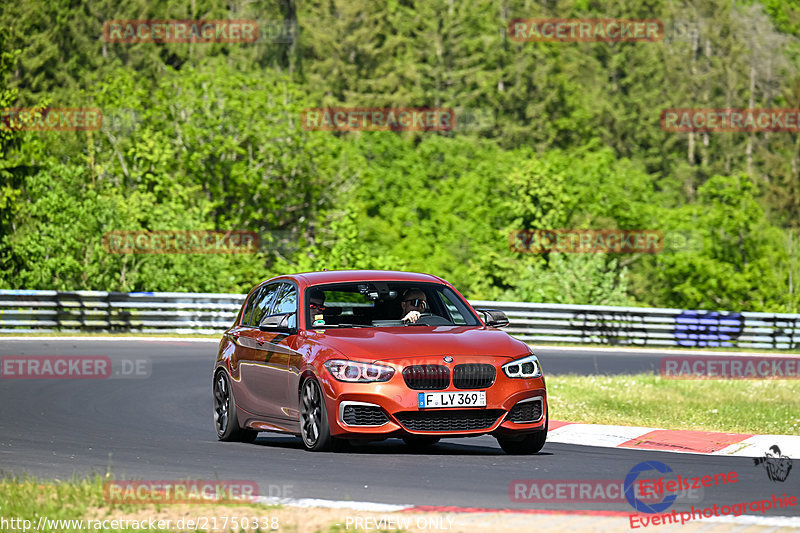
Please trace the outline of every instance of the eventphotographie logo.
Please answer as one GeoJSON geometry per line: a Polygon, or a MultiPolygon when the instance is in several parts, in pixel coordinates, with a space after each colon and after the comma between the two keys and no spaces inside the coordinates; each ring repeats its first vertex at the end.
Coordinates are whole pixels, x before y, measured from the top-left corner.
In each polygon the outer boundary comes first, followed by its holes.
{"type": "Polygon", "coordinates": [[[659,525],[678,524],[679,520],[681,525],[690,522],[715,517],[737,517],[742,515],[749,509],[751,513],[760,512],[764,514],[771,509],[783,509],[798,505],[796,496],[788,496],[785,492],[782,497],[773,493],[769,499],[747,501],[726,505],[714,504],[710,506],[697,508],[692,504],[688,510],[680,512],[673,510],[669,513],[659,514],[629,514],[630,529],[635,529],[659,525]]]}
{"type": "MultiPolygon", "coordinates": [[[[661,512],[667,509],[674,503],[677,498],[677,494],[664,492],[664,498],[655,502],[646,501],[635,493],[634,486],[640,474],[644,472],[654,471],[658,474],[666,474],[674,472],[669,466],[659,461],[647,461],[635,465],[629,472],[625,478],[624,483],[624,493],[628,502],[636,511],[653,514],[661,512]]],[[[640,490],[643,484],[639,483],[640,490]]]]}
{"type": "Polygon", "coordinates": [[[105,22],[103,26],[103,37],[106,42],[113,43],[254,43],[259,37],[258,23],[254,20],[166,20],[140,19],[138,20],[110,20],[105,22]]]}
{"type": "Polygon", "coordinates": [[[615,42],[658,41],[662,39],[664,34],[664,23],[658,19],[587,18],[564,19],[560,18],[518,18],[510,21],[508,28],[510,39],[517,42],[615,42]]]}
{"type": "Polygon", "coordinates": [[[785,482],[792,468],[792,461],[790,457],[782,454],[780,448],[776,445],[772,445],[763,457],[753,459],[756,466],[764,466],[767,472],[768,478],[774,482],[785,482]]]}

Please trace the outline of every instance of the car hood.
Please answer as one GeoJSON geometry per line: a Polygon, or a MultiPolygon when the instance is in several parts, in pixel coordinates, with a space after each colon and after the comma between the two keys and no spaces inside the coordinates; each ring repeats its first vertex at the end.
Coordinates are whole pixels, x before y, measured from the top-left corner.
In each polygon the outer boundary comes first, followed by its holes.
{"type": "Polygon", "coordinates": [[[329,329],[323,332],[309,331],[309,338],[324,346],[337,351],[348,358],[366,360],[385,361],[415,357],[451,355],[517,357],[529,353],[529,348],[521,341],[514,339],[504,332],[493,328],[454,326],[409,326],[407,327],[377,328],[329,329]]]}

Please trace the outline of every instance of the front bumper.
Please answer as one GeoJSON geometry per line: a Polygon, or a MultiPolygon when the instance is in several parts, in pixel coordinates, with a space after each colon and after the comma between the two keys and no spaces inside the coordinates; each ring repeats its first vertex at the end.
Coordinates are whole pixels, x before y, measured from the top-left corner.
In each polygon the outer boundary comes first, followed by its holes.
{"type": "MultiPolygon", "coordinates": [[[[419,409],[418,394],[426,391],[409,389],[402,376],[402,366],[395,366],[396,372],[389,381],[382,383],[346,383],[335,380],[326,370],[319,376],[327,409],[331,434],[340,437],[380,439],[408,435],[422,435],[444,437],[459,437],[489,434],[500,435],[519,435],[542,430],[548,414],[547,395],[543,377],[530,379],[510,379],[503,374],[499,366],[508,360],[504,359],[496,364],[497,374],[491,386],[479,389],[486,392],[486,407],[440,408],[419,409]]],[[[435,392],[464,392],[466,389],[456,389],[451,382],[450,387],[435,392]]]]}

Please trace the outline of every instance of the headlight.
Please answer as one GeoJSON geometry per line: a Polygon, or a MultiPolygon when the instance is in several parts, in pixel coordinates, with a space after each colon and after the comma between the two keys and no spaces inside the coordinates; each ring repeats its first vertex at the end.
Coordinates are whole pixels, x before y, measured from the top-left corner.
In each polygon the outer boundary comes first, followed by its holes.
{"type": "Polygon", "coordinates": [[[345,382],[384,382],[389,380],[394,374],[394,369],[387,366],[343,360],[334,360],[324,362],[325,368],[332,374],[335,379],[345,382]]]}
{"type": "Polygon", "coordinates": [[[537,378],[541,376],[541,368],[538,360],[535,355],[530,355],[502,365],[502,369],[506,376],[510,378],[537,378]]]}

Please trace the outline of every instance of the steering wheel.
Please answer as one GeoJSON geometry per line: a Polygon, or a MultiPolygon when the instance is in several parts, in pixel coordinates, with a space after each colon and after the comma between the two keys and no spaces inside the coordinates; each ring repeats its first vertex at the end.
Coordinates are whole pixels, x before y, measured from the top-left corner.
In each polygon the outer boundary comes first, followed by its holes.
{"type": "Polygon", "coordinates": [[[422,313],[419,319],[414,323],[406,323],[406,325],[416,325],[437,326],[452,325],[448,320],[438,315],[431,313],[422,313]]]}
{"type": "MultiPolygon", "coordinates": [[[[428,312],[424,312],[426,313],[420,313],[420,315],[417,321],[417,322],[424,317],[432,316],[432,313],[428,312]]],[[[412,322],[409,320],[405,320],[401,319],[404,325],[412,325],[416,322],[412,322]]]]}

